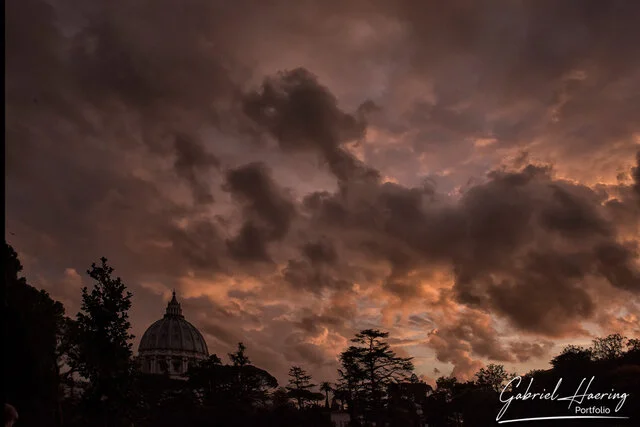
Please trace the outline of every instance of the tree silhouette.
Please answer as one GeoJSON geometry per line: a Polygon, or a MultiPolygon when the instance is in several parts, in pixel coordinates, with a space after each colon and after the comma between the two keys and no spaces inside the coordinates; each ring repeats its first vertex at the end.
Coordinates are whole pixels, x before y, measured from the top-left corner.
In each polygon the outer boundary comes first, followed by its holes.
{"type": "Polygon", "coordinates": [[[188,370],[187,375],[190,387],[193,389],[199,390],[202,394],[205,402],[210,405],[215,405],[221,401],[222,394],[228,391],[228,384],[230,380],[228,370],[225,370],[221,360],[217,355],[213,354],[206,359],[202,361],[188,370]]]}
{"type": "Polygon", "coordinates": [[[246,346],[240,341],[236,352],[228,353],[233,365],[223,367],[220,371],[222,374],[222,380],[228,396],[233,399],[233,403],[242,406],[246,406],[253,407],[266,405],[269,397],[268,391],[278,387],[278,383],[276,379],[266,371],[252,365],[249,358],[246,354],[246,346]]]}
{"type": "Polygon", "coordinates": [[[627,338],[619,334],[612,334],[602,338],[596,338],[593,340],[592,351],[592,357],[597,360],[609,360],[618,358],[622,356],[627,338]]]}
{"type": "Polygon", "coordinates": [[[77,330],[77,328],[75,320],[67,317],[64,318],[59,331],[57,348],[58,358],[58,371],[62,382],[70,385],[74,384],[72,375],[78,371],[72,366],[73,360],[79,357],[77,353],[78,349],[74,335],[77,330]]]}
{"type": "Polygon", "coordinates": [[[273,406],[277,408],[287,407],[291,405],[289,396],[287,388],[280,387],[271,394],[271,398],[273,406]]]}
{"type": "Polygon", "coordinates": [[[241,342],[239,342],[237,351],[233,353],[229,353],[229,356],[233,364],[233,366],[240,367],[240,368],[250,364],[251,363],[249,359],[245,354],[246,346],[241,342]]]}
{"type": "Polygon", "coordinates": [[[453,400],[459,386],[456,377],[441,377],[436,380],[436,391],[427,399],[426,406],[426,412],[429,425],[447,425],[451,424],[455,425],[455,419],[456,413],[453,400]]]}
{"type": "Polygon", "coordinates": [[[482,368],[475,374],[477,384],[481,387],[486,387],[491,389],[496,392],[500,392],[507,381],[515,376],[515,374],[508,373],[505,369],[503,365],[490,364],[482,368]]]}
{"type": "Polygon", "coordinates": [[[640,364],[640,339],[631,338],[627,342],[627,350],[623,357],[624,359],[630,363],[640,364]]]}
{"type": "Polygon", "coordinates": [[[321,391],[325,393],[325,407],[329,409],[329,392],[333,392],[333,388],[331,383],[325,381],[320,384],[320,391],[321,391]]]}
{"type": "Polygon", "coordinates": [[[250,364],[250,359],[245,355],[246,346],[241,342],[238,343],[237,351],[233,353],[229,353],[228,355],[232,362],[233,381],[232,381],[230,389],[231,394],[236,397],[236,401],[241,401],[247,398],[248,394],[248,387],[246,379],[246,371],[245,367],[250,364]]]}
{"type": "Polygon", "coordinates": [[[342,387],[342,385],[338,385],[334,390],[333,395],[334,393],[334,400],[338,402],[340,410],[344,411],[345,407],[345,403],[349,400],[349,391],[342,387]]]}
{"type": "Polygon", "coordinates": [[[359,332],[351,341],[356,345],[350,347],[341,354],[342,369],[339,373],[348,386],[355,387],[356,391],[360,393],[366,416],[372,419],[376,419],[380,423],[382,411],[387,395],[387,391],[389,384],[407,379],[414,369],[411,358],[398,357],[385,340],[389,334],[376,329],[369,329],[359,332]]]}
{"type": "Polygon", "coordinates": [[[94,285],[90,292],[86,286],[82,290],[82,302],[81,311],[77,314],[73,334],[77,350],[71,362],[73,366],[81,375],[89,380],[89,386],[85,398],[88,408],[107,425],[115,424],[121,419],[125,418],[128,407],[128,395],[131,390],[134,366],[132,360],[130,325],[128,318],[132,294],[126,290],[126,286],[119,277],[111,277],[114,269],[107,264],[107,259],[103,257],[99,265],[94,263],[87,272],[94,281],[94,285]]]}
{"type": "Polygon", "coordinates": [[[581,370],[583,367],[588,366],[592,358],[593,354],[592,350],[579,346],[569,345],[564,348],[562,352],[551,360],[551,364],[556,370],[565,371],[572,371],[581,370]]]}
{"type": "Polygon", "coordinates": [[[6,291],[3,312],[3,346],[5,358],[3,365],[3,381],[6,392],[5,399],[17,408],[20,418],[20,425],[58,425],[62,422],[59,402],[60,392],[60,378],[58,366],[60,357],[59,341],[64,327],[64,309],[61,303],[53,300],[48,293],[30,286],[24,277],[20,277],[23,268],[14,249],[5,242],[3,257],[6,291]]]}
{"type": "MultiPolygon", "coordinates": [[[[410,358],[397,357],[386,341],[388,333],[369,329],[356,334],[352,345],[340,354],[339,381],[333,388],[329,382],[320,383],[320,393],[312,391],[311,376],[299,366],[292,366],[288,388],[278,388],[277,380],[266,371],[252,365],[242,342],[225,364],[214,354],[189,369],[185,383],[162,375],[134,375],[127,313],[131,306],[131,295],[119,278],[114,279],[106,259],[88,271],[95,286],[82,289],[82,307],[75,320],[65,318],[62,305],[51,299],[47,293],[31,287],[20,274],[22,267],[14,250],[5,242],[4,262],[7,293],[3,313],[3,338],[7,344],[3,373],[7,400],[18,408],[20,426],[61,425],[60,384],[74,385],[74,371],[87,379],[82,405],[71,404],[72,398],[62,398],[65,426],[103,425],[120,427],[129,418],[139,427],[182,425],[205,426],[215,420],[216,425],[242,426],[265,425],[323,427],[330,425],[329,415],[318,405],[309,403],[325,400],[325,409],[329,404],[329,392],[333,391],[333,402],[347,403],[354,425],[416,426],[420,425],[481,427],[494,424],[500,406],[499,395],[505,383],[511,376],[502,365],[489,364],[476,372],[475,381],[459,382],[453,377],[440,377],[434,391],[414,374],[410,358]],[[133,396],[141,409],[132,412],[133,396]],[[302,410],[296,410],[290,399],[295,399],[302,410]],[[76,409],[91,409],[83,413],[76,409]]],[[[619,414],[635,421],[640,417],[640,339],[615,334],[593,340],[592,348],[568,346],[551,360],[552,369],[529,371],[522,382],[534,379],[536,390],[553,390],[559,378],[577,385],[581,379],[594,377],[593,390],[611,390],[628,393],[628,399],[619,414]]],[[[510,419],[552,411],[549,401],[523,401],[509,409],[510,419]]],[[[566,414],[566,404],[557,407],[566,414]]]]}
{"type": "Polygon", "coordinates": [[[351,419],[354,419],[361,412],[361,408],[364,404],[364,385],[365,373],[362,366],[358,362],[357,356],[355,352],[347,350],[340,354],[340,358],[341,366],[338,370],[340,380],[339,389],[342,405],[346,401],[351,419]]]}
{"type": "Polygon", "coordinates": [[[286,387],[289,392],[289,396],[295,399],[298,405],[298,409],[302,409],[304,406],[305,400],[311,400],[313,396],[310,389],[316,386],[310,382],[311,378],[304,369],[298,366],[292,366],[289,371],[289,385],[286,387]]]}
{"type": "Polygon", "coordinates": [[[252,365],[248,365],[243,368],[244,391],[247,394],[240,399],[253,407],[263,407],[267,404],[269,397],[269,391],[278,387],[278,380],[268,372],[252,365]]]}

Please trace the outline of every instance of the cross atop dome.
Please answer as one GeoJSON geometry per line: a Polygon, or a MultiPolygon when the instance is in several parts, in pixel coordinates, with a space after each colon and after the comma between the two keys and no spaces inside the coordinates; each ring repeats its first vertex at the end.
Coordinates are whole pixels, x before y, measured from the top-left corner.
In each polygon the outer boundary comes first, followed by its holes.
{"type": "Polygon", "coordinates": [[[172,298],[168,304],[167,307],[165,317],[184,317],[182,313],[182,311],[181,307],[176,298],[176,295],[175,288],[172,293],[172,298]]]}

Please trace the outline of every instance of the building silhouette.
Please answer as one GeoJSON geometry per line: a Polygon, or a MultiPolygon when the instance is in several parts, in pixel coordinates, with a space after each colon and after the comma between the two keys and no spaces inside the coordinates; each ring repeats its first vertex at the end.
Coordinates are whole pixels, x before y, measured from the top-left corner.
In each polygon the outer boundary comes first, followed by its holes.
{"type": "Polygon", "coordinates": [[[176,298],[175,290],[167,306],[165,316],[151,325],[143,335],[139,345],[137,360],[143,373],[168,375],[173,378],[184,378],[189,367],[209,357],[208,349],[205,341],[199,330],[184,318],[181,307],[176,298]]]}

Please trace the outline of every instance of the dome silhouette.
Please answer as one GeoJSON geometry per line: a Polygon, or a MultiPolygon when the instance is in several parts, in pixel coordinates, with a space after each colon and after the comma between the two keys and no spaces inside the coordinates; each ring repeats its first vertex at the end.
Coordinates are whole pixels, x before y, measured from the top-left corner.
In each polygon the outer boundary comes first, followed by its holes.
{"type": "Polygon", "coordinates": [[[197,328],[184,318],[181,307],[176,298],[175,290],[167,306],[166,313],[163,318],[153,323],[142,336],[138,350],[138,359],[141,365],[141,372],[151,374],[168,374],[173,377],[179,377],[184,376],[190,366],[208,357],[208,349],[204,338],[197,328]]]}

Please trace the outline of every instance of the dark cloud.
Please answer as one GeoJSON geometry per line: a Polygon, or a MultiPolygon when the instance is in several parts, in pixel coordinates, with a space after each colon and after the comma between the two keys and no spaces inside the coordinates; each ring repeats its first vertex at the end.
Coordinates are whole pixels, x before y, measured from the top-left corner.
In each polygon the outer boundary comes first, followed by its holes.
{"type": "MultiPolygon", "coordinates": [[[[390,16],[407,26],[409,33],[403,40],[410,52],[402,58],[411,64],[391,84],[396,90],[376,103],[392,103],[396,110],[386,109],[387,114],[374,121],[375,125],[406,141],[402,146],[384,146],[367,154],[366,161],[371,162],[383,172],[408,168],[416,174],[427,166],[430,170],[456,172],[455,177],[448,177],[460,185],[471,175],[486,172],[488,165],[498,163],[505,149],[526,148],[532,156],[556,162],[584,180],[613,175],[622,158],[637,150],[638,85],[637,81],[639,49],[631,40],[639,38],[640,32],[635,22],[640,13],[638,6],[624,1],[588,2],[578,9],[571,5],[548,1],[494,2],[460,0],[446,3],[406,0],[387,6],[390,16]],[[422,153],[421,166],[410,161],[417,153],[422,153]],[[477,145],[481,140],[490,141],[490,146],[477,145]],[[428,92],[425,96],[414,96],[414,92],[428,92]],[[585,164],[591,165],[590,173],[585,173],[585,164]]],[[[408,173],[407,180],[416,179],[408,173]]]]}
{"type": "MultiPolygon", "coordinates": [[[[431,337],[432,342],[435,336],[442,342],[447,342],[447,350],[455,350],[459,349],[479,357],[485,357],[490,360],[501,361],[511,361],[511,355],[505,346],[500,342],[494,327],[491,323],[490,317],[477,312],[463,313],[458,320],[449,325],[446,325],[434,332],[431,337]]],[[[452,361],[456,362],[456,358],[449,356],[443,347],[438,354],[439,359],[445,361],[452,361]]]]}
{"type": "Polygon", "coordinates": [[[237,260],[249,262],[273,262],[268,252],[268,244],[269,238],[263,229],[250,222],[243,224],[237,235],[232,239],[227,241],[227,245],[231,256],[237,260]]]}
{"type": "Polygon", "coordinates": [[[44,143],[41,147],[43,157],[36,157],[30,161],[31,166],[39,167],[39,173],[22,180],[19,187],[11,186],[7,194],[13,212],[20,213],[8,219],[8,228],[22,239],[24,251],[42,256],[42,262],[61,263],[63,268],[74,267],[80,271],[101,256],[114,257],[115,264],[135,275],[151,274],[174,277],[190,271],[215,271],[220,247],[220,239],[213,224],[195,222],[181,228],[177,221],[190,216],[189,209],[176,203],[154,185],[110,166],[110,156],[86,157],[80,160],[67,156],[44,143]],[[42,241],[49,241],[47,251],[42,245],[42,241]]]}
{"type": "Polygon", "coordinates": [[[454,374],[469,375],[486,359],[524,362],[545,353],[547,343],[506,342],[489,318],[501,318],[512,332],[559,337],[584,333],[583,321],[599,319],[615,300],[635,300],[640,288],[637,239],[640,214],[640,153],[638,149],[639,4],[627,1],[587,1],[579,7],[566,2],[402,1],[310,2],[190,1],[178,6],[173,1],[129,1],[23,0],[6,4],[6,226],[30,273],[74,305],[75,274],[105,254],[139,297],[133,322],[155,319],[158,288],[192,286],[204,295],[224,295],[223,308],[205,304],[193,308],[215,318],[197,323],[223,346],[248,335],[262,364],[286,374],[285,364],[300,360],[325,369],[326,348],[310,342],[325,332],[347,338],[358,326],[363,295],[373,294],[384,310],[446,310],[427,319],[409,315],[410,327],[439,327],[428,341],[439,360],[455,363],[454,374]],[[310,300],[310,312],[270,301],[280,312],[268,313],[267,297],[290,299],[292,290],[310,300]],[[257,276],[263,288],[218,290],[224,279],[257,276]],[[331,174],[319,168],[297,164],[308,155],[317,156],[331,174]],[[435,274],[451,274],[454,289],[432,290],[443,282],[435,274]],[[266,262],[270,275],[261,275],[249,269],[253,261],[266,262]],[[471,315],[451,316],[450,307],[471,308],[471,315]],[[630,181],[625,181],[632,153],[636,155],[630,181]],[[290,321],[273,320],[294,311],[290,321]],[[220,323],[227,315],[234,318],[233,325],[220,323]],[[248,83],[263,82],[255,91],[248,83]],[[297,331],[287,340],[292,323],[297,331]]]}
{"type": "Polygon", "coordinates": [[[317,335],[321,332],[323,327],[327,327],[336,328],[340,327],[346,319],[337,316],[325,315],[317,315],[311,314],[301,318],[299,322],[297,322],[296,326],[304,331],[312,334],[317,335]]]}
{"type": "MultiPolygon", "coordinates": [[[[69,139],[112,136],[111,141],[103,143],[121,144],[129,150],[142,141],[155,155],[175,155],[175,171],[192,189],[197,202],[210,202],[212,197],[200,175],[219,163],[203,146],[193,131],[206,123],[217,123],[221,109],[232,100],[238,87],[223,62],[233,60],[214,42],[220,35],[206,16],[216,17],[214,4],[203,2],[193,2],[177,10],[170,2],[162,4],[115,2],[93,2],[89,3],[57,2],[54,9],[46,2],[30,1],[21,5],[12,1],[9,30],[11,48],[8,54],[9,74],[8,91],[15,116],[10,125],[14,130],[27,117],[35,118],[50,131],[61,122],[75,126],[69,139]],[[167,36],[166,28],[174,28],[175,36],[167,36]],[[216,54],[210,54],[210,45],[220,49],[216,54]],[[21,21],[27,12],[30,17],[27,23],[21,21]]],[[[8,156],[14,161],[25,163],[25,158],[17,154],[8,156]]],[[[26,149],[11,143],[9,153],[26,149]]],[[[71,150],[68,141],[59,148],[71,150]]]]}
{"type": "Polygon", "coordinates": [[[338,255],[334,246],[330,241],[324,240],[314,242],[309,242],[304,244],[302,250],[305,257],[314,264],[335,264],[338,259],[338,255]]]}
{"type": "Polygon", "coordinates": [[[175,227],[167,231],[163,237],[167,239],[171,242],[171,251],[167,251],[168,256],[174,251],[182,256],[190,267],[189,271],[199,276],[220,271],[224,269],[222,261],[225,256],[223,245],[223,239],[219,231],[215,225],[208,221],[202,220],[200,221],[196,220],[183,227],[175,227]]]}
{"type": "Polygon", "coordinates": [[[325,289],[336,290],[348,290],[353,286],[353,282],[349,278],[349,273],[340,274],[340,270],[312,263],[305,260],[289,260],[283,270],[283,279],[297,290],[308,290],[313,292],[320,293],[325,289]]]}
{"type": "MultiPolygon", "coordinates": [[[[201,329],[202,327],[202,332],[211,336],[225,345],[232,346],[236,345],[240,338],[233,332],[229,330],[220,324],[211,322],[202,323],[201,329]]],[[[213,349],[210,349],[211,353],[214,353],[213,349]]],[[[220,353],[219,356],[223,356],[220,353]]]]}
{"type": "Polygon", "coordinates": [[[507,341],[504,337],[500,337],[491,321],[491,316],[479,312],[468,311],[460,313],[456,320],[450,319],[451,323],[432,332],[429,336],[427,342],[436,352],[437,359],[443,362],[450,362],[454,364],[454,372],[466,379],[474,374],[479,365],[478,358],[482,358],[497,362],[521,363],[547,356],[554,343],[543,340],[536,343],[521,341],[507,341]]]}
{"type": "Polygon", "coordinates": [[[319,337],[325,330],[337,332],[344,336],[351,335],[351,324],[357,316],[357,309],[352,298],[354,294],[347,291],[342,291],[334,295],[332,304],[321,310],[314,310],[306,309],[301,311],[298,321],[293,324],[295,328],[312,337],[319,337]]]}
{"type": "Polygon", "coordinates": [[[427,343],[435,352],[437,360],[443,362],[450,362],[454,364],[454,368],[451,375],[461,379],[468,379],[482,366],[481,362],[470,355],[471,348],[469,343],[462,340],[454,339],[447,339],[447,336],[434,331],[429,337],[427,343]]]}
{"type": "Polygon", "coordinates": [[[285,344],[284,351],[286,356],[290,362],[295,363],[301,362],[306,366],[316,367],[332,362],[327,359],[325,354],[321,347],[304,341],[305,337],[304,335],[294,333],[288,336],[284,343],[285,344]]]}
{"type": "Polygon", "coordinates": [[[370,103],[365,103],[356,116],[342,112],[337,105],[337,100],[329,90],[318,83],[316,76],[304,69],[299,68],[288,72],[281,73],[278,77],[265,80],[260,90],[248,93],[244,100],[244,112],[276,139],[283,150],[288,151],[313,150],[320,154],[338,179],[345,180],[360,176],[375,178],[378,174],[355,158],[341,146],[346,142],[363,138],[366,127],[362,113],[370,109],[370,103]]]}
{"type": "MultiPolygon", "coordinates": [[[[460,296],[461,301],[499,313],[509,318],[515,326],[523,330],[550,335],[556,335],[580,333],[579,323],[590,318],[594,313],[596,304],[584,285],[585,276],[590,269],[589,265],[581,261],[580,256],[574,257],[551,253],[531,253],[521,258],[524,264],[522,268],[514,271],[504,270],[507,278],[495,282],[485,276],[474,286],[475,296],[487,291],[487,298],[476,297],[471,301],[464,295],[460,296]],[[539,270],[544,267],[548,270],[539,270]]],[[[472,286],[467,280],[459,283],[459,288],[472,286]]]]}
{"type": "Polygon", "coordinates": [[[639,198],[640,198],[640,152],[639,150],[636,154],[636,158],[635,167],[632,168],[633,188],[633,189],[639,198]]]}
{"type": "MultiPolygon", "coordinates": [[[[637,269],[630,261],[638,256],[619,244],[614,224],[606,222],[600,199],[591,189],[555,180],[543,175],[533,179],[526,173],[496,175],[490,183],[470,190],[483,195],[478,206],[484,210],[492,199],[485,196],[501,194],[509,205],[499,209],[500,213],[491,211],[489,224],[502,224],[501,230],[473,235],[473,258],[460,258],[457,264],[456,290],[461,301],[496,310],[511,318],[520,328],[552,334],[571,332],[572,325],[592,316],[595,309],[594,293],[602,292],[601,288],[585,286],[591,275],[599,273],[615,287],[637,292],[637,269]],[[597,271],[593,268],[604,262],[608,266],[597,271]],[[494,222],[498,215],[506,215],[498,222],[494,222]],[[609,255],[603,260],[604,253],[609,255]]],[[[473,209],[471,215],[479,210],[473,209]]]]}
{"type": "Polygon", "coordinates": [[[186,135],[177,135],[175,141],[175,149],[177,155],[174,166],[179,175],[188,181],[191,186],[195,200],[202,203],[213,202],[213,198],[209,191],[207,183],[198,177],[198,173],[211,167],[219,167],[219,160],[213,155],[204,151],[203,147],[195,142],[186,135]]]}
{"type": "Polygon", "coordinates": [[[552,188],[553,192],[549,205],[540,213],[540,219],[542,226],[550,230],[565,234],[568,236],[577,233],[606,236],[612,233],[612,225],[608,223],[598,210],[596,201],[585,197],[580,197],[558,186],[552,188]]]}
{"type": "Polygon", "coordinates": [[[238,89],[229,72],[231,65],[239,73],[238,65],[230,54],[229,43],[220,43],[229,24],[224,24],[229,12],[216,2],[194,1],[177,8],[170,1],[156,2],[143,1],[133,4],[123,1],[76,4],[75,16],[85,19],[86,25],[82,25],[72,40],[74,49],[69,52],[70,70],[91,101],[98,103],[115,100],[122,102],[143,114],[159,112],[177,107],[185,109],[204,118],[215,119],[216,104],[238,89]]]}
{"type": "MultiPolygon", "coordinates": [[[[538,96],[542,97],[554,88],[545,88],[545,84],[563,76],[566,70],[592,62],[608,68],[610,73],[621,73],[638,64],[637,57],[627,58],[625,54],[637,53],[638,49],[632,41],[638,30],[634,23],[634,19],[640,11],[637,5],[622,1],[603,2],[593,1],[584,2],[578,10],[571,4],[549,1],[499,2],[459,0],[443,4],[436,2],[420,2],[409,0],[394,3],[400,17],[410,23],[423,50],[417,53],[416,64],[420,66],[432,65],[446,54],[454,57],[468,55],[481,58],[493,58],[493,63],[475,64],[477,68],[468,71],[476,73],[475,84],[481,87],[516,96],[540,91],[538,96]],[[503,89],[486,86],[503,80],[503,89]],[[494,77],[488,72],[492,70],[499,72],[494,77]],[[510,43],[504,43],[505,37],[509,37],[510,43]]],[[[453,84],[448,86],[453,92],[453,84]]]]}
{"type": "Polygon", "coordinates": [[[531,359],[536,359],[548,356],[549,352],[555,345],[549,341],[543,341],[538,343],[526,342],[514,342],[510,344],[509,349],[517,361],[521,362],[525,362],[531,359]]]}
{"type": "Polygon", "coordinates": [[[637,260],[637,254],[630,248],[619,244],[616,229],[602,205],[603,197],[587,187],[552,178],[549,168],[528,165],[519,172],[499,171],[491,173],[485,183],[471,187],[458,202],[450,203],[441,195],[434,198],[433,191],[406,188],[393,184],[354,186],[332,196],[320,193],[308,197],[305,204],[316,214],[315,220],[332,230],[335,236],[344,240],[343,245],[363,251],[375,262],[383,260],[393,266],[385,286],[387,290],[405,299],[417,297],[419,281],[409,280],[409,273],[429,263],[453,265],[455,275],[455,290],[458,301],[476,308],[493,311],[509,319],[517,327],[523,330],[553,335],[575,332],[578,324],[592,316],[597,306],[593,296],[605,290],[599,285],[586,285],[595,274],[617,288],[637,293],[637,269],[631,260],[637,260]]]}
{"type": "Polygon", "coordinates": [[[239,259],[258,261],[270,261],[267,249],[268,243],[284,238],[296,213],[294,203],[277,185],[273,180],[267,167],[261,163],[253,163],[228,171],[226,175],[226,182],[224,188],[228,191],[243,204],[243,214],[246,222],[242,226],[238,236],[228,243],[232,255],[239,259]]]}
{"type": "Polygon", "coordinates": [[[605,242],[595,248],[596,262],[598,270],[613,286],[634,292],[640,292],[640,273],[635,265],[640,255],[637,242],[629,242],[626,244],[622,244],[615,242],[605,242]]]}
{"type": "Polygon", "coordinates": [[[226,177],[226,189],[241,202],[245,204],[244,210],[245,216],[261,220],[269,231],[270,236],[275,239],[281,239],[287,232],[296,212],[293,202],[273,180],[268,168],[263,163],[253,163],[228,171],[226,177]]]}

